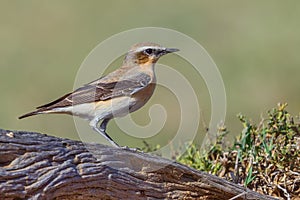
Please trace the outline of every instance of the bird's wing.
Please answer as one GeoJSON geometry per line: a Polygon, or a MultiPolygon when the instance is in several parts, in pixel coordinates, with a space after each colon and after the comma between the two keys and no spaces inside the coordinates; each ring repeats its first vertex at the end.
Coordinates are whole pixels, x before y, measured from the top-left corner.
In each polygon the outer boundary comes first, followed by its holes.
{"type": "Polygon", "coordinates": [[[103,82],[99,79],[83,86],[79,88],[73,92],[67,94],[54,101],[44,105],[37,107],[37,109],[45,110],[49,110],[53,108],[63,107],[75,105],[100,101],[104,101],[110,99],[121,96],[128,96],[132,95],[146,87],[150,84],[152,79],[150,75],[143,73],[141,73],[133,77],[130,77],[130,79],[123,79],[118,81],[110,82],[103,82]]]}

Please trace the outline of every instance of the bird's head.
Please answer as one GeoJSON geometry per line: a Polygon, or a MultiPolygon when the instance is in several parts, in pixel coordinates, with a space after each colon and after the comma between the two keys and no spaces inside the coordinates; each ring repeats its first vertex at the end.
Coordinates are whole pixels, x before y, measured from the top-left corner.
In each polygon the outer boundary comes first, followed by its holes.
{"type": "Polygon", "coordinates": [[[124,60],[124,64],[137,65],[151,65],[156,63],[160,57],[166,54],[174,52],[179,51],[179,49],[173,48],[166,48],[154,43],[138,43],[131,47],[130,51],[127,54],[124,60]]]}

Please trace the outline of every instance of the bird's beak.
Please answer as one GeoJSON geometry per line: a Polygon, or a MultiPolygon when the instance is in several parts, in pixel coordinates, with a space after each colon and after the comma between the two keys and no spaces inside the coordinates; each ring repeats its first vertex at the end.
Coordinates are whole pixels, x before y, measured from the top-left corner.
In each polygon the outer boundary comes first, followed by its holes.
{"type": "Polygon", "coordinates": [[[166,48],[165,51],[166,55],[167,53],[171,53],[179,51],[179,49],[173,48],[166,48]]]}
{"type": "Polygon", "coordinates": [[[173,48],[163,48],[159,53],[157,56],[160,57],[169,53],[171,53],[179,51],[179,49],[173,48]]]}

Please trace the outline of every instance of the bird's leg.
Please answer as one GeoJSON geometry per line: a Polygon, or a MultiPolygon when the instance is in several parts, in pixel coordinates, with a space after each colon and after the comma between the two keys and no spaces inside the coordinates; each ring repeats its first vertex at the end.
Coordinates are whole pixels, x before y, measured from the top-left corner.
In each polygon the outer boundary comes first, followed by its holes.
{"type": "Polygon", "coordinates": [[[140,149],[135,148],[131,148],[127,146],[121,146],[119,145],[115,142],[113,140],[106,132],[106,128],[108,123],[110,120],[110,118],[107,118],[103,120],[99,127],[98,128],[99,119],[92,120],[90,123],[90,125],[95,131],[99,133],[109,141],[114,147],[121,148],[125,150],[137,151],[140,149]]]}
{"type": "Polygon", "coordinates": [[[108,118],[106,119],[104,119],[100,125],[100,131],[103,132],[105,132],[103,133],[107,135],[105,136],[104,137],[108,136],[107,137],[109,138],[107,138],[114,146],[117,145],[116,147],[119,147],[125,150],[137,151],[140,149],[136,148],[131,148],[127,146],[120,146],[112,140],[108,134],[106,132],[106,127],[110,119],[108,118]]]}
{"type": "Polygon", "coordinates": [[[100,125],[100,127],[98,127],[98,124],[100,120],[99,119],[93,120],[90,122],[90,125],[93,129],[94,130],[99,133],[115,147],[119,147],[117,148],[121,147],[115,142],[113,140],[106,132],[106,128],[108,123],[110,119],[109,118],[105,118],[107,119],[104,119],[100,125]]]}

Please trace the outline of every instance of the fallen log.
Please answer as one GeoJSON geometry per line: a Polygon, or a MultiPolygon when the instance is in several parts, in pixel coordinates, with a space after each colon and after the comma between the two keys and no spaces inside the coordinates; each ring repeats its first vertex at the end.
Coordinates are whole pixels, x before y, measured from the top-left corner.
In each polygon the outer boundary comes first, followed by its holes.
{"type": "Polygon", "coordinates": [[[38,133],[19,131],[10,131],[0,129],[0,199],[219,199],[276,199],[271,197],[265,196],[215,176],[188,167],[167,159],[145,153],[111,147],[99,144],[85,144],[79,141],[59,138],[38,133]]]}

